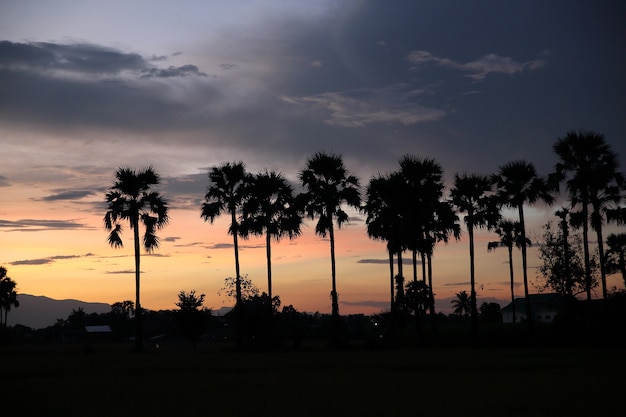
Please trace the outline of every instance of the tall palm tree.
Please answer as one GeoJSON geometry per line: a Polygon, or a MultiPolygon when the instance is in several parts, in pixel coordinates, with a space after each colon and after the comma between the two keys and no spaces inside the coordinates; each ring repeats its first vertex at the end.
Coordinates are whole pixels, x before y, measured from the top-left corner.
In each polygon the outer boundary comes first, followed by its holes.
{"type": "Polygon", "coordinates": [[[367,214],[366,223],[368,236],[374,239],[386,241],[386,246],[389,254],[391,311],[395,310],[394,276],[394,254],[402,251],[402,228],[403,222],[401,217],[400,208],[401,198],[403,194],[402,184],[399,181],[399,175],[378,175],[372,178],[369,183],[366,192],[366,201],[362,209],[367,214]]]}
{"type": "Polygon", "coordinates": [[[266,171],[255,175],[250,181],[247,190],[247,197],[243,205],[243,219],[241,226],[244,233],[250,233],[261,236],[265,234],[266,246],[268,288],[268,299],[273,300],[272,285],[271,256],[271,238],[275,238],[278,242],[282,237],[287,236],[292,239],[300,235],[301,231],[302,218],[295,203],[293,188],[280,173],[266,171]]]}
{"type": "Polygon", "coordinates": [[[526,314],[529,331],[532,332],[532,318],[529,295],[527,268],[527,243],[524,213],[524,206],[527,204],[533,205],[540,200],[550,205],[555,201],[551,193],[546,180],[538,175],[533,164],[524,160],[516,160],[508,163],[500,167],[497,173],[493,175],[492,180],[496,187],[496,196],[499,204],[518,210],[521,236],[522,264],[526,314]]]}
{"type": "Polygon", "coordinates": [[[508,220],[502,220],[498,222],[495,231],[501,239],[497,241],[488,242],[488,251],[492,251],[499,247],[507,247],[508,252],[510,279],[511,302],[513,323],[516,323],[515,298],[514,285],[513,250],[514,246],[521,249],[523,243],[530,247],[531,243],[528,238],[524,243],[521,239],[521,226],[519,222],[515,222],[508,220]]]}
{"type": "Polygon", "coordinates": [[[164,227],[168,222],[168,207],[166,202],[158,192],[152,189],[160,183],[160,177],[151,167],[138,171],[123,167],[116,170],[116,179],[113,185],[106,193],[105,198],[108,205],[104,220],[105,229],[110,232],[107,242],[114,248],[122,247],[123,243],[121,238],[122,228],[121,221],[128,221],[134,237],[136,310],[135,315],[136,332],[135,347],[137,351],[143,351],[142,309],[140,302],[140,249],[142,245],[147,252],[151,252],[159,247],[159,239],[155,232],[164,227]],[[141,242],[139,233],[140,223],[144,226],[145,230],[141,242]]]}
{"type": "Polygon", "coordinates": [[[334,233],[334,227],[335,221],[339,228],[345,223],[349,221],[349,216],[342,206],[346,205],[359,209],[360,203],[359,181],[357,177],[349,174],[340,155],[318,152],[307,160],[305,168],[300,172],[299,177],[302,185],[307,191],[302,195],[304,211],[311,219],[318,217],[315,229],[316,233],[324,237],[328,234],[330,242],[332,285],[331,295],[332,303],[332,314],[334,326],[338,326],[339,314],[338,296],[336,286],[335,244],[334,233]]]}
{"type": "Polygon", "coordinates": [[[6,328],[7,326],[7,316],[12,307],[19,307],[19,302],[17,298],[16,282],[7,276],[7,269],[0,265],[0,325],[6,328]],[[4,312],[4,319],[3,316],[3,310],[4,312]]]}
{"type": "Polygon", "coordinates": [[[266,171],[255,175],[251,178],[247,187],[246,197],[244,201],[241,227],[244,234],[265,235],[267,268],[268,292],[266,311],[267,317],[267,325],[266,330],[267,338],[266,342],[271,345],[273,338],[273,317],[274,313],[272,283],[271,244],[272,237],[278,241],[283,237],[287,236],[292,239],[300,235],[301,231],[302,217],[296,204],[293,194],[293,188],[280,173],[266,171]]]}
{"type": "Polygon", "coordinates": [[[478,174],[455,174],[454,186],[450,192],[452,203],[457,207],[460,212],[466,213],[464,220],[465,220],[469,240],[470,262],[470,300],[471,308],[472,334],[476,337],[478,329],[478,312],[475,285],[475,273],[474,228],[491,227],[495,225],[498,217],[497,210],[494,209],[493,199],[491,198],[492,186],[490,179],[486,176],[478,174]]]}
{"type": "Polygon", "coordinates": [[[613,262],[608,262],[611,266],[611,270],[620,271],[624,281],[624,285],[626,285],[626,233],[622,233],[618,234],[610,234],[607,238],[607,254],[610,256],[615,256],[618,258],[613,262]]]}
{"type": "Polygon", "coordinates": [[[216,218],[225,212],[230,215],[231,220],[228,232],[233,236],[233,241],[235,264],[235,315],[238,345],[242,346],[244,338],[243,331],[243,313],[241,275],[240,271],[238,238],[241,234],[237,215],[242,207],[246,192],[246,185],[250,179],[250,175],[246,173],[244,162],[228,162],[218,166],[211,167],[208,173],[210,184],[205,195],[201,210],[201,217],[213,224],[216,218]]]}
{"type": "Polygon", "coordinates": [[[620,192],[624,186],[624,178],[618,171],[619,167],[618,156],[606,141],[603,134],[585,130],[567,132],[565,136],[558,139],[553,147],[554,151],[560,159],[556,164],[553,176],[556,184],[564,182],[569,193],[573,208],[577,205],[580,209],[580,218],[583,229],[583,247],[585,259],[585,268],[587,288],[587,299],[591,300],[591,274],[588,231],[589,223],[596,232],[597,237],[603,298],[607,298],[606,274],[603,244],[602,227],[606,213],[610,206],[619,204],[621,197],[620,192]],[[589,205],[593,209],[589,214],[589,205]]]}

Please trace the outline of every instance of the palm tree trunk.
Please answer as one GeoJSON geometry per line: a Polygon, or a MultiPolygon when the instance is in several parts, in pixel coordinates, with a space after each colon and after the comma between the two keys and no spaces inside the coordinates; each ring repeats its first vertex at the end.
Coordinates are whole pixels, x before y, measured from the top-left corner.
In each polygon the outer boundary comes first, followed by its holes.
{"type": "Polygon", "coordinates": [[[395,296],[394,291],[394,266],[393,253],[392,249],[388,249],[389,256],[390,278],[390,311],[393,311],[394,307],[394,300],[395,296]]]}
{"type": "Polygon", "coordinates": [[[244,341],[243,324],[243,311],[242,296],[241,279],[238,246],[238,229],[236,223],[235,212],[232,210],[233,238],[236,275],[235,280],[236,295],[235,310],[235,329],[237,336],[237,343],[240,349],[243,345],[244,341]]]}
{"type": "Polygon", "coordinates": [[[601,280],[603,299],[606,300],[608,295],[606,279],[605,257],[604,254],[604,246],[602,228],[602,222],[600,217],[600,212],[598,207],[594,207],[594,210],[597,216],[598,216],[595,225],[597,238],[598,252],[600,266],[601,280]]]}
{"type": "Polygon", "coordinates": [[[510,279],[511,300],[512,314],[512,321],[514,325],[516,322],[515,299],[514,290],[514,277],[513,258],[512,254],[513,250],[512,245],[509,245],[508,248],[509,261],[510,279]]]}
{"type": "Polygon", "coordinates": [[[268,295],[267,318],[267,342],[268,346],[271,346],[273,337],[273,312],[272,299],[273,295],[272,290],[271,258],[271,236],[269,232],[266,232],[266,250],[267,264],[268,286],[268,295]]]}
{"type": "MultiPolygon", "coordinates": [[[[470,261],[470,287],[471,323],[472,334],[475,343],[477,338],[478,332],[478,317],[476,296],[475,285],[475,272],[474,261],[475,257],[474,244],[473,232],[474,230],[472,221],[468,221],[467,225],[469,241],[470,261]]],[[[468,213],[468,217],[471,217],[473,213],[468,213]]]]}
{"type": "Polygon", "coordinates": [[[525,226],[523,204],[520,204],[518,208],[519,214],[520,227],[522,243],[522,257],[523,277],[525,300],[526,320],[528,324],[529,333],[532,338],[533,328],[533,322],[530,299],[529,296],[528,280],[527,271],[527,260],[526,239],[525,226]]]}
{"type": "Polygon", "coordinates": [[[142,310],[140,302],[140,248],[139,225],[139,219],[137,217],[133,219],[134,241],[135,267],[135,286],[136,298],[135,307],[136,305],[135,314],[135,349],[138,353],[143,351],[143,335],[142,310]]]}
{"type": "Polygon", "coordinates": [[[331,293],[332,315],[333,319],[338,319],[339,315],[338,297],[336,287],[336,272],[335,253],[334,230],[332,219],[330,219],[329,232],[330,243],[331,265],[332,287],[331,293]]]}
{"type": "Polygon", "coordinates": [[[398,276],[396,284],[397,288],[396,309],[404,310],[405,306],[404,295],[404,286],[403,267],[403,263],[402,250],[399,250],[397,255],[398,265],[398,276]]]}
{"type": "Polygon", "coordinates": [[[433,290],[433,285],[432,262],[432,255],[429,251],[427,254],[427,263],[428,263],[427,267],[428,271],[429,301],[430,316],[433,338],[435,338],[437,332],[436,319],[435,302],[433,290]]]}
{"type": "Polygon", "coordinates": [[[587,295],[587,301],[590,302],[591,300],[591,277],[590,256],[589,252],[588,229],[588,203],[586,198],[583,198],[582,204],[583,222],[583,247],[584,253],[585,275],[585,288],[587,295]]]}

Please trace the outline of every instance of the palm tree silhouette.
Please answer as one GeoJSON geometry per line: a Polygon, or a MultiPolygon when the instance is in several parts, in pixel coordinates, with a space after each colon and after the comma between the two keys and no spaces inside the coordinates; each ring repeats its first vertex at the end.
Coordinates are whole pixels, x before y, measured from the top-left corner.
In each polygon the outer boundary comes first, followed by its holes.
{"type": "Polygon", "coordinates": [[[272,288],[271,239],[275,238],[278,242],[282,237],[287,236],[292,239],[300,235],[301,231],[302,218],[296,205],[293,193],[293,188],[280,173],[266,171],[255,175],[250,181],[247,188],[247,197],[243,205],[243,220],[241,224],[243,233],[249,233],[261,236],[265,235],[267,266],[268,292],[268,335],[271,339],[273,310],[271,301],[273,297],[272,288]]]}
{"type": "MultiPolygon", "coordinates": [[[[390,279],[391,311],[395,310],[394,276],[394,254],[402,252],[402,242],[403,220],[401,216],[401,199],[403,194],[402,185],[398,175],[377,175],[370,180],[366,192],[366,201],[362,209],[367,214],[366,223],[368,236],[374,239],[387,241],[386,245],[389,256],[390,279]]],[[[401,267],[401,258],[399,267],[401,267]]]]}
{"type": "Polygon", "coordinates": [[[457,207],[460,212],[466,213],[464,220],[465,220],[469,240],[470,262],[470,294],[472,333],[476,337],[478,329],[478,312],[475,285],[475,270],[474,263],[475,259],[474,242],[474,229],[478,227],[482,228],[486,227],[490,228],[496,224],[498,216],[490,194],[492,190],[492,184],[490,180],[487,176],[476,174],[462,174],[464,175],[455,174],[454,186],[450,192],[452,203],[457,207]]]}
{"type": "Polygon", "coordinates": [[[231,220],[228,232],[233,236],[233,241],[235,264],[235,315],[238,346],[242,346],[244,338],[243,331],[243,310],[238,238],[241,234],[237,215],[242,207],[246,192],[246,185],[250,179],[250,175],[246,173],[245,165],[241,162],[226,163],[211,168],[208,174],[210,184],[204,197],[205,201],[201,208],[201,217],[212,224],[222,213],[226,212],[230,215],[231,220]]]}
{"type": "Polygon", "coordinates": [[[527,245],[524,214],[524,204],[533,204],[540,200],[550,205],[553,203],[554,199],[550,193],[546,180],[538,175],[533,164],[523,160],[518,160],[506,164],[500,167],[497,173],[491,178],[497,189],[496,194],[499,204],[518,210],[521,236],[522,263],[525,300],[526,316],[530,332],[532,333],[532,318],[529,295],[527,268],[527,245]]]}
{"type": "Polygon", "coordinates": [[[466,317],[471,314],[472,308],[471,296],[467,294],[468,293],[464,290],[456,294],[456,299],[451,300],[453,307],[453,313],[457,315],[466,317]]]}
{"type": "Polygon", "coordinates": [[[160,183],[160,176],[150,167],[138,172],[129,168],[119,168],[116,173],[116,179],[112,187],[107,191],[105,196],[108,208],[104,218],[105,229],[110,232],[107,242],[114,248],[122,247],[123,243],[121,238],[122,228],[120,221],[128,221],[134,237],[136,308],[135,315],[136,332],[135,339],[135,347],[137,351],[143,351],[142,309],[140,302],[140,236],[139,231],[140,223],[144,226],[145,231],[141,241],[145,250],[150,253],[159,246],[159,239],[155,233],[169,222],[167,202],[152,188],[160,183]]]}
{"type": "MultiPolygon", "coordinates": [[[[318,218],[315,229],[316,233],[324,237],[328,234],[330,242],[332,285],[331,295],[332,303],[332,314],[334,331],[338,331],[339,319],[339,313],[338,296],[336,286],[334,223],[336,221],[338,227],[349,221],[349,215],[341,208],[344,204],[359,209],[360,205],[359,180],[354,176],[349,174],[340,155],[318,152],[307,160],[305,168],[300,172],[299,176],[302,186],[308,190],[301,195],[303,202],[304,211],[310,219],[318,218]]],[[[339,335],[335,333],[332,337],[336,338],[339,335]]]]}
{"type": "Polygon", "coordinates": [[[617,257],[616,261],[609,263],[615,271],[619,270],[621,274],[624,281],[624,285],[626,285],[626,233],[615,234],[613,233],[607,237],[607,255],[611,256],[612,255],[617,257]]]}
{"type": "MultiPolygon", "coordinates": [[[[514,284],[513,251],[513,247],[521,248],[524,243],[521,237],[521,226],[519,222],[515,222],[508,220],[502,220],[498,222],[495,232],[499,235],[500,240],[494,241],[488,243],[488,251],[492,251],[499,247],[507,247],[508,252],[510,279],[511,302],[513,323],[517,322],[516,320],[514,284]]],[[[531,241],[526,239],[525,244],[530,247],[531,241]]]]}
{"type": "Polygon", "coordinates": [[[560,159],[556,164],[553,179],[555,186],[564,181],[573,207],[580,206],[580,221],[583,228],[583,244],[585,264],[587,299],[591,300],[591,273],[588,232],[589,222],[596,232],[597,237],[603,298],[607,297],[606,277],[602,230],[606,211],[611,204],[618,205],[621,199],[621,191],[624,186],[624,177],[618,172],[619,164],[617,155],[606,141],[604,135],[591,131],[582,130],[578,131],[569,131],[563,138],[559,138],[553,147],[554,151],[560,159]],[[589,206],[593,208],[589,214],[589,206]]]}
{"type": "Polygon", "coordinates": [[[12,307],[19,307],[20,304],[17,298],[16,282],[7,276],[7,269],[0,265],[0,325],[6,328],[7,326],[7,321],[8,313],[12,307]],[[3,310],[4,312],[4,319],[3,316],[3,310]]]}

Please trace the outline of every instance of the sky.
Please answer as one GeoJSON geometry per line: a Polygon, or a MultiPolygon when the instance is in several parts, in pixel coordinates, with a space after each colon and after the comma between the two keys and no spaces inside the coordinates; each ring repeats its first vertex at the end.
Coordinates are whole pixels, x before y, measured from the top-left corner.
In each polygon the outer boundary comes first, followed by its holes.
{"type": "MultiPolygon", "coordinates": [[[[293,0],[205,1],[61,1],[0,0],[0,260],[21,293],[111,303],[134,298],[132,235],[125,233],[123,249],[108,248],[102,220],[105,212],[104,193],[112,185],[117,167],[153,167],[163,179],[158,189],[170,204],[170,224],[159,233],[162,240],[159,250],[142,256],[142,307],[152,309],[174,309],[178,292],[195,290],[206,295],[205,306],[216,309],[233,303],[219,294],[226,277],[234,276],[232,238],[227,233],[227,215],[210,225],[199,216],[210,167],[229,161],[244,161],[249,172],[276,170],[295,183],[308,158],[318,151],[340,154],[348,170],[360,179],[363,191],[373,175],[395,171],[403,154],[439,161],[448,187],[457,172],[490,174],[509,161],[524,159],[533,163],[542,176],[551,172],[557,160],[551,146],[570,130],[587,129],[602,133],[621,159],[626,155],[626,4],[621,1],[413,1],[409,2],[293,0]]],[[[368,239],[363,214],[352,211],[350,224],[336,233],[337,281],[341,314],[377,313],[389,306],[388,262],[384,244],[368,239]]],[[[273,292],[300,311],[330,313],[330,274],[329,241],[315,235],[313,223],[307,222],[299,239],[273,242],[273,292]]],[[[433,263],[434,293],[439,300],[469,289],[469,255],[466,233],[460,241],[437,245],[433,263]]],[[[487,243],[498,236],[483,230],[476,235],[478,299],[508,299],[507,251],[486,252],[487,243]]],[[[241,269],[262,291],[267,288],[264,240],[250,239],[242,243],[241,269]]],[[[554,211],[565,203],[563,195],[553,207],[538,205],[528,210],[528,235],[537,241],[544,223],[555,220],[554,211]]],[[[534,284],[538,262],[536,247],[529,250],[529,278],[534,284]]],[[[517,295],[523,296],[519,251],[515,257],[517,295]]],[[[622,287],[621,279],[612,276],[608,285],[622,287]]]]}

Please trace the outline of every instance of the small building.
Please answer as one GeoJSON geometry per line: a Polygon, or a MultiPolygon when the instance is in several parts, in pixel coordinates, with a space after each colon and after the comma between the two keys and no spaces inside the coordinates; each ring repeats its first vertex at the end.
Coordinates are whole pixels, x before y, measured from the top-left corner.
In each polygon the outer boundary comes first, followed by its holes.
{"type": "MultiPolygon", "coordinates": [[[[547,294],[533,294],[529,295],[530,304],[530,308],[532,316],[532,321],[540,323],[552,323],[557,315],[561,312],[564,303],[565,297],[560,294],[553,293],[547,294]]],[[[513,304],[515,307],[515,318],[518,323],[526,320],[526,298],[516,298],[513,302],[501,309],[503,323],[513,323],[513,304]]]]}

